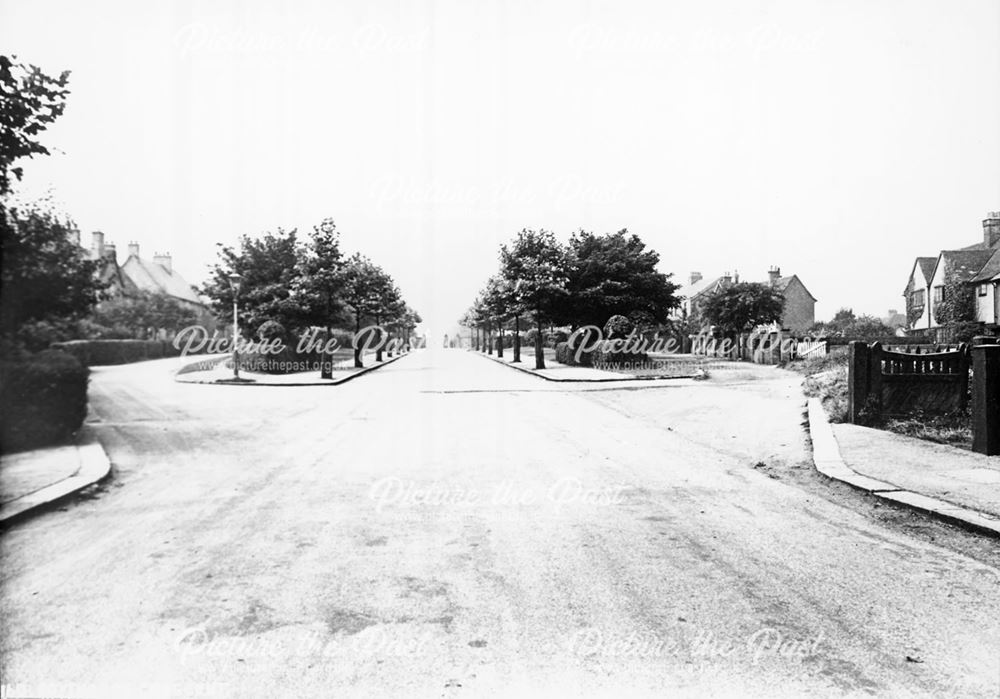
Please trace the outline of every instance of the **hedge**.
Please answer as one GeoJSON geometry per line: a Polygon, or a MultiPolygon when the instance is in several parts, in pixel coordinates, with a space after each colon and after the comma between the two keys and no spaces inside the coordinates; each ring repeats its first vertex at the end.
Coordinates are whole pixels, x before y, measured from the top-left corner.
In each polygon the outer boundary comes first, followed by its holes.
{"type": "Polygon", "coordinates": [[[55,350],[46,350],[21,360],[0,360],[0,450],[7,453],[66,442],[82,424],[86,416],[87,406],[87,387],[89,370],[71,354],[55,350]]]}
{"type": "Polygon", "coordinates": [[[173,346],[172,341],[162,340],[75,340],[71,341],[53,343],[50,348],[70,353],[86,366],[115,365],[154,359],[180,356],[181,351],[173,346]]]}

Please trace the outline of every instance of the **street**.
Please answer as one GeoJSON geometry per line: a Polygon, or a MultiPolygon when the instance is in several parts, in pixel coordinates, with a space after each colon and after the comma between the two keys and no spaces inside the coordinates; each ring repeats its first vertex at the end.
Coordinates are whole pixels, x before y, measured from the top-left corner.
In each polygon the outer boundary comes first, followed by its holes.
{"type": "Polygon", "coordinates": [[[103,442],[114,467],[113,481],[86,497],[3,533],[3,682],[52,682],[170,689],[176,696],[461,696],[505,695],[698,696],[1000,696],[1000,578],[994,545],[939,525],[925,536],[870,516],[862,499],[814,481],[797,377],[771,368],[705,382],[678,381],[668,386],[549,383],[499,365],[471,352],[431,348],[337,387],[218,386],[175,383],[169,360],[95,369],[91,377],[89,426],[103,442]]]}

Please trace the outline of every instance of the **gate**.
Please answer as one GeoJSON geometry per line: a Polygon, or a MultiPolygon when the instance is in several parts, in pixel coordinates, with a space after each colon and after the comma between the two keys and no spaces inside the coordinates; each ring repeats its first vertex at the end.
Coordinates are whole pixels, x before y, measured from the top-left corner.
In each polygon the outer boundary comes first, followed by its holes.
{"type": "Polygon", "coordinates": [[[916,413],[941,414],[965,410],[968,399],[970,355],[967,345],[960,345],[956,350],[921,354],[908,352],[886,350],[877,342],[870,346],[862,342],[850,342],[849,409],[851,422],[858,423],[885,416],[894,417],[916,413]]]}

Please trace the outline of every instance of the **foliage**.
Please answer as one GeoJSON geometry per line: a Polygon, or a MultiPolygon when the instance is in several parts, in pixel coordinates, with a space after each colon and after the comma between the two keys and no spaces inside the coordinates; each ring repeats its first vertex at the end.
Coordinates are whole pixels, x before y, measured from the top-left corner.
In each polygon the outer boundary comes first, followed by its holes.
{"type": "MultiPolygon", "coordinates": [[[[912,277],[908,283],[904,293],[904,297],[906,306],[906,329],[912,329],[923,313],[925,306],[924,304],[918,305],[915,304],[913,298],[914,287],[912,277]]],[[[924,293],[924,302],[926,305],[926,290],[924,293]]]]}
{"type": "Polygon", "coordinates": [[[949,325],[976,321],[976,298],[973,286],[962,281],[950,270],[946,275],[943,290],[943,299],[933,305],[935,321],[940,325],[949,325]]]}
{"type": "Polygon", "coordinates": [[[784,302],[783,294],[767,284],[742,282],[720,290],[710,295],[703,303],[701,309],[702,316],[712,325],[724,333],[733,334],[750,331],[758,326],[781,321],[784,302]]]}
{"type": "Polygon", "coordinates": [[[0,55],[0,197],[10,192],[11,174],[19,181],[23,175],[22,168],[12,166],[18,158],[49,154],[49,150],[37,140],[37,136],[64,112],[69,72],[64,70],[57,78],[48,76],[35,66],[15,62],[17,57],[0,55]]]}
{"type": "Polygon", "coordinates": [[[232,318],[233,293],[228,277],[234,271],[242,276],[238,299],[241,330],[246,336],[267,320],[276,320],[288,328],[299,329],[302,324],[302,308],[291,296],[291,288],[297,275],[300,247],[295,230],[287,231],[280,228],[274,233],[268,233],[258,239],[245,235],[241,237],[237,248],[219,245],[219,260],[211,270],[211,277],[202,290],[212,300],[214,308],[221,317],[232,318]]]}
{"type": "Polygon", "coordinates": [[[97,278],[99,262],[86,259],[82,250],[76,243],[77,233],[71,223],[59,221],[54,215],[36,208],[20,211],[0,205],[0,251],[3,257],[2,274],[0,278],[0,334],[8,338],[14,337],[22,326],[35,321],[63,322],[82,318],[97,302],[104,286],[97,278]]]}
{"type": "Polygon", "coordinates": [[[567,293],[569,259],[566,251],[551,232],[544,230],[538,231],[523,229],[516,236],[510,245],[501,246],[501,275],[511,287],[511,297],[517,306],[534,313],[536,324],[540,326],[544,318],[549,318],[557,309],[567,293]]]}
{"type": "Polygon", "coordinates": [[[181,351],[168,340],[110,339],[98,339],[94,340],[76,340],[54,343],[51,347],[71,354],[86,366],[115,365],[162,358],[179,356],[181,351]]]}
{"type": "Polygon", "coordinates": [[[257,334],[258,338],[266,342],[276,339],[286,340],[287,336],[287,331],[281,323],[272,320],[264,322],[257,330],[257,334]]]}
{"type": "Polygon", "coordinates": [[[297,304],[298,319],[304,326],[315,326],[329,329],[341,321],[345,310],[344,294],[345,272],[340,245],[339,234],[332,219],[327,218],[319,225],[314,227],[309,240],[301,255],[294,290],[294,299],[297,304]]]}
{"type": "Polygon", "coordinates": [[[671,310],[679,305],[679,299],[674,295],[678,286],[670,281],[670,275],[655,270],[660,258],[657,252],[646,248],[645,243],[637,236],[624,229],[614,233],[599,235],[581,230],[571,237],[568,248],[570,263],[568,267],[567,294],[560,309],[559,320],[573,326],[600,325],[613,315],[627,315],[642,313],[650,322],[666,322],[671,310]]]}
{"type": "Polygon", "coordinates": [[[373,309],[376,303],[377,281],[380,269],[366,257],[356,253],[346,261],[344,273],[344,302],[354,316],[356,330],[360,329],[363,317],[373,317],[373,309]]]}
{"type": "Polygon", "coordinates": [[[120,296],[101,302],[96,308],[91,319],[96,326],[111,329],[117,334],[124,333],[126,337],[143,339],[155,336],[158,330],[164,330],[171,334],[198,322],[198,313],[171,297],[161,293],[142,291],[128,296],[120,296]]]}
{"type": "Polygon", "coordinates": [[[19,361],[0,360],[0,448],[4,453],[55,444],[69,439],[86,418],[88,371],[78,360],[65,352],[47,350],[19,361]]]}
{"type": "Polygon", "coordinates": [[[609,318],[603,327],[605,339],[610,339],[625,338],[635,329],[635,325],[628,317],[621,315],[614,315],[609,318]]]}
{"type": "Polygon", "coordinates": [[[870,315],[855,316],[853,309],[843,308],[836,313],[831,321],[816,323],[810,330],[811,335],[821,337],[846,337],[861,340],[874,340],[895,335],[895,330],[880,319],[870,315]]]}

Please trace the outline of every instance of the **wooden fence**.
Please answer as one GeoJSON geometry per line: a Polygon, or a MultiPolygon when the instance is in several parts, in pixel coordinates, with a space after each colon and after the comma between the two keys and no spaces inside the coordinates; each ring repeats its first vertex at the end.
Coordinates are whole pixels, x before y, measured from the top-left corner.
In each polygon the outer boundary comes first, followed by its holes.
{"type": "Polygon", "coordinates": [[[991,455],[1000,454],[1000,346],[991,338],[977,338],[972,348],[963,344],[952,350],[937,352],[887,350],[879,343],[852,342],[849,347],[849,419],[851,423],[866,424],[884,417],[897,417],[916,414],[942,414],[965,411],[968,407],[969,383],[971,377],[973,402],[974,450],[991,455]]]}

